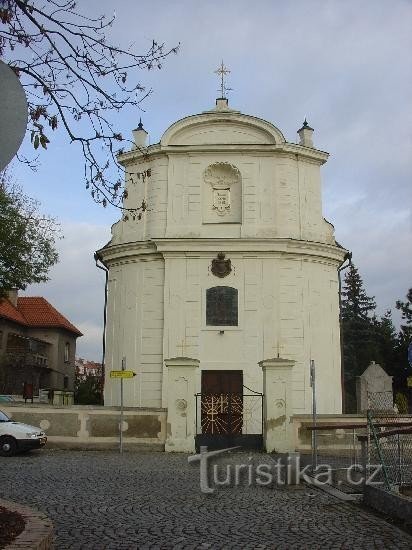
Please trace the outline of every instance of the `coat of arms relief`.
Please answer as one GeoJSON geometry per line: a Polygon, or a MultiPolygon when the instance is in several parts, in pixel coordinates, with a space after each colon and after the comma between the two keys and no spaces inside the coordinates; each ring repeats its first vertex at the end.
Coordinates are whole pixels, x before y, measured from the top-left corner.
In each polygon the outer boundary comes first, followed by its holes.
{"type": "Polygon", "coordinates": [[[230,274],[232,270],[232,265],[230,259],[226,259],[226,255],[222,252],[219,252],[216,259],[212,259],[212,265],[211,270],[213,274],[218,277],[223,278],[230,274]]]}
{"type": "Polygon", "coordinates": [[[222,162],[213,164],[206,169],[204,175],[204,182],[210,185],[212,192],[212,209],[217,212],[217,215],[224,216],[231,211],[231,188],[240,182],[241,178],[239,170],[231,164],[222,162]]]}

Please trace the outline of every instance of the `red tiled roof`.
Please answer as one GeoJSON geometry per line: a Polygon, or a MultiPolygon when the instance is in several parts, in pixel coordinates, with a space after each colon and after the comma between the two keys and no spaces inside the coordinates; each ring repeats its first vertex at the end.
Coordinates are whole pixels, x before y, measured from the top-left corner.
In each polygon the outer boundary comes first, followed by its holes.
{"type": "Polygon", "coordinates": [[[50,328],[54,327],[61,328],[73,333],[78,336],[82,336],[81,332],[60,313],[43,297],[19,297],[17,301],[17,308],[7,299],[0,300],[0,317],[4,317],[25,326],[50,328]]]}
{"type": "Polygon", "coordinates": [[[0,317],[4,317],[15,322],[26,326],[27,322],[21,313],[8,299],[0,299],[0,317]]]}
{"type": "Polygon", "coordinates": [[[28,325],[34,327],[53,327],[62,328],[79,336],[83,336],[81,332],[60,313],[43,297],[19,297],[17,301],[17,308],[23,315],[26,320],[28,325]]]}
{"type": "Polygon", "coordinates": [[[103,367],[102,366],[102,364],[94,361],[90,361],[86,359],[80,358],[76,358],[75,362],[77,366],[81,366],[85,368],[94,368],[94,369],[103,367]]]}

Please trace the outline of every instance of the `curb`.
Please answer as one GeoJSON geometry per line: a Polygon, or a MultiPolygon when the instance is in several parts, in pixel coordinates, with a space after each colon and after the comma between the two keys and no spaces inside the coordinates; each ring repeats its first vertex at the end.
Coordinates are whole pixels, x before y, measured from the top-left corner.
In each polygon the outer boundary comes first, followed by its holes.
{"type": "Polygon", "coordinates": [[[363,493],[346,493],[335,487],[331,485],[327,484],[319,484],[315,482],[315,478],[307,474],[307,478],[308,477],[314,480],[313,484],[308,484],[309,487],[315,488],[323,491],[343,501],[352,502],[360,502],[363,497],[363,493]]]}
{"type": "Polygon", "coordinates": [[[54,537],[53,534],[53,523],[46,515],[32,508],[13,502],[0,499],[0,506],[1,506],[13,512],[16,512],[22,516],[26,524],[23,532],[10,544],[5,547],[5,550],[31,549],[34,550],[49,550],[53,548],[54,537]]]}
{"type": "Polygon", "coordinates": [[[411,524],[412,516],[412,499],[406,497],[399,493],[387,491],[381,487],[377,487],[369,485],[365,487],[364,497],[363,501],[365,505],[385,515],[397,520],[411,524]]]}

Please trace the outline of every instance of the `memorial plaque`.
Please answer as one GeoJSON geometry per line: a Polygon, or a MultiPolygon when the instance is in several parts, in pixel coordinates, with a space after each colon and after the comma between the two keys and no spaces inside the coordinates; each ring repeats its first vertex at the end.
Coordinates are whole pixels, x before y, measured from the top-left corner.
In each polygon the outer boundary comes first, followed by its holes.
{"type": "Polygon", "coordinates": [[[211,326],[238,326],[238,290],[234,288],[225,286],[217,286],[206,290],[206,325],[211,326]]]}
{"type": "Polygon", "coordinates": [[[213,189],[213,207],[217,210],[219,214],[223,214],[230,209],[230,189],[213,189]]]}

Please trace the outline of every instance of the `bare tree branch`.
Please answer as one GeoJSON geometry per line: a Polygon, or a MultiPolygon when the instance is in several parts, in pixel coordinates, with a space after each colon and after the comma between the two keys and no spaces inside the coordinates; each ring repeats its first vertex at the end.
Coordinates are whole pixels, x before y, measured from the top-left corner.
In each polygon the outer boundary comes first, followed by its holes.
{"type": "MultiPolygon", "coordinates": [[[[73,0],[45,0],[40,4],[34,0],[3,0],[0,9],[0,54],[16,73],[25,89],[29,107],[29,122],[27,131],[30,135],[34,149],[46,149],[51,138],[47,128],[53,132],[61,126],[71,142],[80,144],[84,160],[85,184],[94,200],[104,206],[111,204],[127,211],[127,215],[140,219],[147,206],[145,202],[126,209],[123,204],[126,193],[123,187],[123,167],[116,161],[119,144],[128,142],[115,127],[116,114],[125,107],[138,107],[143,99],[149,94],[140,83],[135,81],[137,69],[149,70],[162,67],[163,60],[173,53],[177,53],[179,46],[167,50],[163,44],[154,41],[145,53],[141,54],[107,43],[105,35],[114,22],[115,16],[108,18],[104,15],[94,18],[81,14],[73,0]]],[[[144,181],[151,173],[149,168],[143,172],[130,175],[134,182],[144,181]]]]}

